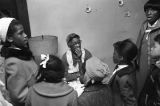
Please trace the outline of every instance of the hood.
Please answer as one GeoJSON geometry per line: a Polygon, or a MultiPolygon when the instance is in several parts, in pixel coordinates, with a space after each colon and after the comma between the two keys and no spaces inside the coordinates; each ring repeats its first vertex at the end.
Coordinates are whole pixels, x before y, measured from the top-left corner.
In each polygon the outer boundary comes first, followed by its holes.
{"type": "Polygon", "coordinates": [[[65,83],[63,82],[57,83],[53,83],[41,82],[39,83],[34,85],[33,88],[37,94],[44,96],[51,97],[55,97],[64,96],[72,92],[73,90],[74,89],[65,83]]]}

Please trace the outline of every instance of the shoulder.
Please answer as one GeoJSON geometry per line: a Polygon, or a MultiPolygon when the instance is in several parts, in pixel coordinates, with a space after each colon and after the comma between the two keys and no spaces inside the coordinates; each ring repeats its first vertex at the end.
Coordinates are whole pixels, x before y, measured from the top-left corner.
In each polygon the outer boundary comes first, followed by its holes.
{"type": "Polygon", "coordinates": [[[8,58],[3,62],[5,63],[5,67],[16,65],[21,65],[22,61],[22,60],[19,59],[14,57],[10,57],[12,58],[8,58]]]}
{"type": "Polygon", "coordinates": [[[92,57],[92,55],[90,51],[84,48],[85,52],[85,56],[86,60],[92,57]]]}

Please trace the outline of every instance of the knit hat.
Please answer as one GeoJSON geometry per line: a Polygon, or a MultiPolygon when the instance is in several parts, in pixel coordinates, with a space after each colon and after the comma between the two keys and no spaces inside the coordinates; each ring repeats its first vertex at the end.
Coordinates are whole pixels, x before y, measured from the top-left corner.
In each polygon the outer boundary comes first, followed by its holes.
{"type": "Polygon", "coordinates": [[[160,0],[150,0],[147,2],[146,3],[144,6],[144,10],[146,10],[148,8],[152,8],[160,11],[160,0]]]}
{"type": "Polygon", "coordinates": [[[87,84],[90,80],[94,80],[94,81],[98,82],[102,81],[105,77],[109,75],[110,72],[107,64],[102,62],[101,60],[96,57],[92,57],[86,61],[86,71],[84,77],[84,84],[87,84]]]}
{"type": "Polygon", "coordinates": [[[13,19],[14,21],[14,18],[3,17],[5,18],[1,18],[0,21],[0,39],[4,42],[5,42],[7,33],[9,26],[13,19]]]}

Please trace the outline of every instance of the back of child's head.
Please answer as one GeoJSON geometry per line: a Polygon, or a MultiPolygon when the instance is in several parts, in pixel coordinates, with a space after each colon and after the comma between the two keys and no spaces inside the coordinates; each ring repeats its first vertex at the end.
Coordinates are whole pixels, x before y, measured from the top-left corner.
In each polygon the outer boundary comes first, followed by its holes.
{"type": "Polygon", "coordinates": [[[57,57],[53,55],[47,55],[50,57],[47,57],[48,59],[44,64],[40,65],[40,71],[39,69],[41,76],[38,82],[43,81],[49,82],[52,83],[56,83],[61,82],[64,77],[65,70],[64,67],[63,62],[57,57]]]}
{"type": "Polygon", "coordinates": [[[160,34],[158,34],[154,39],[154,41],[159,43],[160,45],[160,34]]]}
{"type": "Polygon", "coordinates": [[[137,56],[137,51],[138,53],[137,47],[130,39],[126,39],[122,41],[119,41],[113,44],[114,45],[114,49],[118,52],[119,55],[123,57],[123,60],[130,62],[131,61],[137,56]]]}

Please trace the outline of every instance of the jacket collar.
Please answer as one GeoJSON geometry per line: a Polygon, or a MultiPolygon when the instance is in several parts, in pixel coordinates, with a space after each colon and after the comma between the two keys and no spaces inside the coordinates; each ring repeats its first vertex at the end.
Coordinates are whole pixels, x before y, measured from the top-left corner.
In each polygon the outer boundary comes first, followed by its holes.
{"type": "Polygon", "coordinates": [[[29,60],[33,59],[33,56],[31,52],[28,48],[14,48],[6,47],[2,47],[2,56],[6,58],[5,59],[12,57],[15,57],[22,60],[29,60]]]}
{"type": "Polygon", "coordinates": [[[65,83],[63,82],[57,83],[53,83],[42,82],[35,84],[33,87],[33,88],[35,91],[37,93],[43,96],[53,97],[57,97],[66,95],[72,92],[73,90],[73,88],[72,88],[65,83]]]}
{"type": "Polygon", "coordinates": [[[84,92],[88,92],[97,91],[103,88],[105,85],[100,83],[99,84],[95,83],[96,84],[91,84],[87,86],[86,87],[84,90],[84,92]]]}

